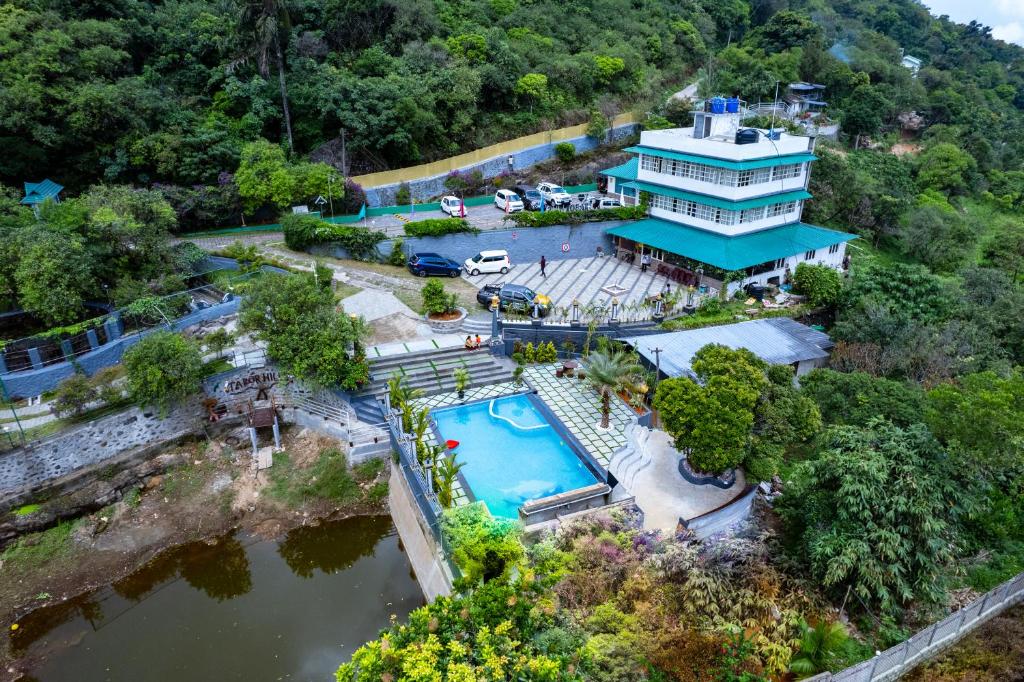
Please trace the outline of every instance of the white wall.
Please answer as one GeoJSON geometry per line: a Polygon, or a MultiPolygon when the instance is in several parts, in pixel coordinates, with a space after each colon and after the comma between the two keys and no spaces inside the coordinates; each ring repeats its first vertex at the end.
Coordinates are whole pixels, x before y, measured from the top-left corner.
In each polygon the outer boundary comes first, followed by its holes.
{"type": "Polygon", "coordinates": [[[806,168],[796,177],[781,180],[777,180],[740,187],[702,181],[670,174],[641,169],[637,173],[638,181],[648,182],[678,189],[721,198],[727,200],[736,201],[783,192],[801,190],[805,189],[807,181],[807,172],[806,168]]]}
{"type": "Polygon", "coordinates": [[[728,295],[733,295],[737,290],[750,283],[766,285],[770,278],[777,277],[782,283],[787,267],[793,274],[798,264],[802,262],[828,265],[836,269],[841,270],[846,248],[846,242],[840,244],[837,252],[833,254],[828,253],[828,247],[816,250],[815,258],[805,260],[805,253],[795,254],[785,259],[783,267],[746,278],[738,282],[733,282],[728,285],[728,295]]]}

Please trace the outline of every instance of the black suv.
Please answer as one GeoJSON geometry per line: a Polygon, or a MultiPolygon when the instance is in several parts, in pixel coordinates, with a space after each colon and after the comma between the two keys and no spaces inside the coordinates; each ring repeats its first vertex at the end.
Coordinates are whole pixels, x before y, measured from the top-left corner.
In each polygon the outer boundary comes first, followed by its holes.
{"type": "Polygon", "coordinates": [[[429,275],[435,275],[446,276],[454,278],[460,276],[462,268],[460,264],[451,259],[446,258],[436,253],[428,252],[412,254],[407,263],[407,267],[412,274],[422,277],[429,275]]]}
{"type": "Polygon", "coordinates": [[[524,314],[532,314],[534,303],[537,304],[539,316],[543,317],[549,313],[551,308],[551,301],[546,295],[538,294],[524,285],[495,283],[486,285],[477,292],[477,301],[485,307],[490,308],[492,297],[497,295],[499,299],[499,309],[524,314]]]}
{"type": "Polygon", "coordinates": [[[525,210],[538,210],[540,209],[543,198],[539,191],[534,187],[523,185],[512,188],[519,196],[523,202],[525,210]]]}

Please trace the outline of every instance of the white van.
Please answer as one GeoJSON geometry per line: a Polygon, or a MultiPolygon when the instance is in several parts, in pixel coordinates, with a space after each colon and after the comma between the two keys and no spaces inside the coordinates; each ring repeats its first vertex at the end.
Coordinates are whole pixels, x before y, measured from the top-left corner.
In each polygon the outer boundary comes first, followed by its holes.
{"type": "Polygon", "coordinates": [[[511,266],[510,260],[507,251],[503,250],[492,250],[488,251],[482,251],[475,256],[466,260],[463,265],[464,270],[471,275],[475,275],[493,273],[499,273],[504,274],[508,272],[511,266]]]}
{"type": "Polygon", "coordinates": [[[510,190],[500,189],[495,194],[494,201],[496,208],[510,213],[524,210],[524,206],[522,201],[516,193],[510,190]]]}

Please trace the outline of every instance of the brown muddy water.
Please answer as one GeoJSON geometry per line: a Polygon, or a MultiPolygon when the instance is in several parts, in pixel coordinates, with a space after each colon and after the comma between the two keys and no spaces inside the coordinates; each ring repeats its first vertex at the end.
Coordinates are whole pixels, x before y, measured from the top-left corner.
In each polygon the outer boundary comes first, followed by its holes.
{"type": "Polygon", "coordinates": [[[392,614],[401,620],[425,602],[388,516],[354,518],[291,530],[282,540],[268,541],[232,535],[219,538],[215,544],[195,543],[170,550],[121,582],[75,599],[36,611],[22,620],[11,641],[16,653],[32,661],[30,680],[41,682],[163,682],[241,680],[251,682],[268,680],[327,681],[353,651],[388,625],[392,614]]]}

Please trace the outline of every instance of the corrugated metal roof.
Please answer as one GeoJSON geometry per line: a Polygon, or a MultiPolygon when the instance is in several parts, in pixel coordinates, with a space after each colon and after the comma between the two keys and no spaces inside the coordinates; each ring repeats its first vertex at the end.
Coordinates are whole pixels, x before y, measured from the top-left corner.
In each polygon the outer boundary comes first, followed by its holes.
{"type": "Polygon", "coordinates": [[[826,247],[854,239],[856,235],[831,230],[801,223],[792,224],[731,237],[656,218],[649,218],[609,229],[608,234],[628,239],[727,270],[736,270],[826,247]]]}
{"type": "Polygon", "coordinates": [[[38,183],[24,182],[25,196],[20,203],[28,205],[37,204],[49,199],[55,199],[64,188],[56,182],[46,179],[38,183]]]}
{"type": "Polygon", "coordinates": [[[701,348],[709,344],[718,344],[733,348],[746,348],[769,364],[791,364],[800,361],[825,358],[833,345],[829,336],[789,318],[780,317],[760,320],[754,320],[726,325],[636,337],[623,337],[618,339],[632,346],[654,366],[656,360],[651,348],[661,348],[660,368],[668,376],[692,376],[691,363],[693,355],[701,348]]]}
{"type": "Polygon", "coordinates": [[[785,155],[775,155],[768,157],[738,161],[723,159],[714,157],[690,154],[641,145],[626,148],[625,151],[713,166],[733,170],[748,170],[789,164],[815,161],[817,158],[814,154],[807,152],[785,155]]]}
{"type": "Polygon", "coordinates": [[[682,190],[662,185],[640,181],[634,181],[626,184],[625,186],[656,194],[708,205],[723,209],[736,211],[792,201],[805,200],[813,197],[807,190],[795,190],[783,192],[737,201],[732,201],[709,195],[682,190]]]}
{"type": "Polygon", "coordinates": [[[636,180],[638,171],[639,161],[638,157],[632,157],[630,160],[618,166],[601,171],[601,174],[616,178],[617,180],[632,181],[636,180]]]}

